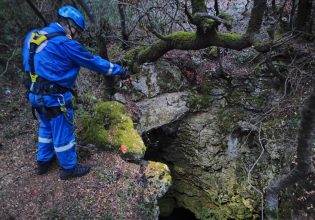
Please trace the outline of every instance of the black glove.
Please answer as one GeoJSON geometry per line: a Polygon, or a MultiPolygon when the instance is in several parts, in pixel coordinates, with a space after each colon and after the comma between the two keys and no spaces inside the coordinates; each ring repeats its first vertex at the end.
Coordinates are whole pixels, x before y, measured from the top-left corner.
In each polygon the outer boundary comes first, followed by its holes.
{"type": "Polygon", "coordinates": [[[121,80],[125,80],[130,78],[130,75],[128,70],[124,68],[122,72],[120,74],[120,78],[121,80]]]}

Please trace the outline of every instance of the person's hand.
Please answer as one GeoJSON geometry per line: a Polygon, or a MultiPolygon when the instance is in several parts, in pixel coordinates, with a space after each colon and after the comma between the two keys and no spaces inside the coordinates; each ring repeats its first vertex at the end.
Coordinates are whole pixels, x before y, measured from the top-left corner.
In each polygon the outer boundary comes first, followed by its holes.
{"type": "Polygon", "coordinates": [[[130,79],[130,75],[128,70],[127,69],[123,69],[123,70],[120,74],[120,78],[123,82],[124,81],[128,79],[130,79]]]}
{"type": "Polygon", "coordinates": [[[132,81],[129,75],[129,78],[122,80],[122,83],[125,85],[131,85],[132,81]]]}
{"type": "Polygon", "coordinates": [[[129,72],[127,69],[124,69],[122,73],[120,75],[121,83],[120,87],[122,87],[124,85],[129,85],[131,84],[131,80],[129,72]]]}

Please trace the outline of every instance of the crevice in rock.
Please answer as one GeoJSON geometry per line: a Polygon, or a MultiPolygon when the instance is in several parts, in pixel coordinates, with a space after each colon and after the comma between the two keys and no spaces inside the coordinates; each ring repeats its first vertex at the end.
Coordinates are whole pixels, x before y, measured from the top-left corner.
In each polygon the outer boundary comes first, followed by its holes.
{"type": "Polygon", "coordinates": [[[150,160],[154,161],[167,163],[168,164],[172,162],[166,161],[163,157],[163,153],[166,148],[170,146],[172,142],[175,138],[177,134],[179,121],[177,121],[170,124],[164,125],[158,128],[152,129],[142,134],[142,137],[145,144],[148,148],[147,149],[144,158],[146,160],[150,160]]]}
{"type": "Polygon", "coordinates": [[[175,208],[170,216],[164,217],[159,217],[159,220],[184,220],[182,219],[189,220],[195,220],[197,219],[193,213],[187,209],[183,208],[175,208]]]}

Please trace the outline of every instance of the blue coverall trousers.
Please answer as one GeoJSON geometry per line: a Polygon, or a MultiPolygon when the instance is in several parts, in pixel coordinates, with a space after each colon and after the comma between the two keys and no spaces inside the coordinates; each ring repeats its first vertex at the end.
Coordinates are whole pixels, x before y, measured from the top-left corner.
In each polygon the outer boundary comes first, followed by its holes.
{"type": "Polygon", "coordinates": [[[68,118],[67,120],[65,116],[63,113],[58,116],[51,119],[47,119],[43,114],[39,114],[39,118],[40,122],[38,134],[38,143],[37,162],[44,163],[50,161],[54,156],[55,153],[59,161],[61,167],[65,169],[73,169],[77,163],[76,144],[74,130],[74,125],[69,123],[68,119],[69,120],[73,122],[73,109],[69,108],[67,110],[68,118]]]}

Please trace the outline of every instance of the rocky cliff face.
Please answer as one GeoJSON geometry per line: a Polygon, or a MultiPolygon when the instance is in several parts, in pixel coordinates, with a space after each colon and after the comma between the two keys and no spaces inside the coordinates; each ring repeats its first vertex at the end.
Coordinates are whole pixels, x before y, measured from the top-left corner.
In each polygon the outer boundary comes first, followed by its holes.
{"type": "MultiPolygon", "coordinates": [[[[147,146],[146,159],[162,161],[169,165],[174,183],[171,188],[163,198],[159,200],[161,216],[169,216],[175,207],[183,207],[193,212],[198,219],[258,219],[261,214],[262,195],[263,189],[271,178],[279,173],[280,167],[287,166],[286,161],[290,161],[295,147],[284,139],[278,139],[280,132],[274,128],[279,128],[287,123],[274,117],[267,117],[266,112],[279,98],[271,80],[263,76],[264,69],[257,69],[256,73],[251,75],[236,76],[228,80],[213,77],[215,73],[208,75],[201,84],[197,85],[178,76],[183,74],[179,68],[164,61],[160,61],[155,64],[157,68],[148,63],[143,68],[140,77],[141,84],[135,83],[127,95],[125,90],[115,97],[128,97],[133,100],[138,107],[140,112],[137,127],[138,131],[142,134],[147,146]],[[141,98],[135,94],[141,88],[146,88],[142,94],[141,98]],[[170,85],[175,85],[176,89],[165,87],[161,89],[166,83],[170,85]],[[275,137],[274,142],[266,139],[268,135],[275,137]],[[174,83],[169,83],[168,79],[173,79],[174,83]]],[[[284,132],[294,133],[296,128],[292,127],[284,132]]]]}

